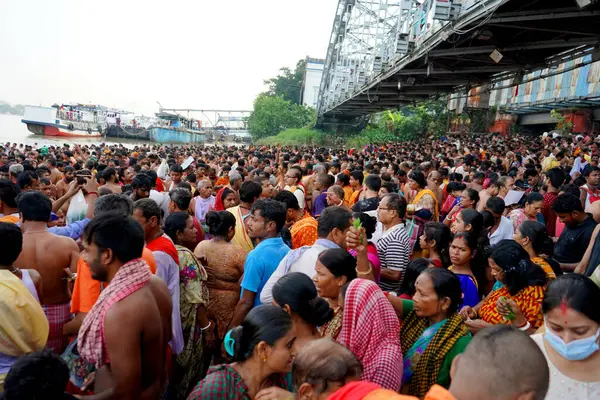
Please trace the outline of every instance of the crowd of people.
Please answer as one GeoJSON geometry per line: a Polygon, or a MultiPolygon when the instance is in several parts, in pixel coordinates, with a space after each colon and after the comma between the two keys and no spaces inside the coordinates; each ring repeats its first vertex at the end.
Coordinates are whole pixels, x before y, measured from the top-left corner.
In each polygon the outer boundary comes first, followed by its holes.
{"type": "Polygon", "coordinates": [[[0,399],[19,399],[278,399],[335,400],[346,399],[511,400],[600,399],[600,166],[600,139],[591,135],[547,136],[463,135],[361,148],[177,146],[69,145],[44,147],[6,143],[0,150],[0,399]]]}

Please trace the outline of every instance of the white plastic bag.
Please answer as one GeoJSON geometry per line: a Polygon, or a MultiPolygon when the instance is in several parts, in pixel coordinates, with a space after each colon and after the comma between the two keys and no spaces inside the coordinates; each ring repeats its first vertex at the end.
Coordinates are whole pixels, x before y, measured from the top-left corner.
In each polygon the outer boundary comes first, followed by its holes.
{"type": "Polygon", "coordinates": [[[66,216],[66,221],[67,225],[73,222],[79,221],[85,219],[86,214],[88,205],[87,204],[83,193],[80,189],[75,196],[71,199],[66,216]]]}
{"type": "Polygon", "coordinates": [[[163,160],[157,170],[157,175],[160,179],[164,180],[168,176],[169,170],[168,165],[166,160],[163,160]]]}

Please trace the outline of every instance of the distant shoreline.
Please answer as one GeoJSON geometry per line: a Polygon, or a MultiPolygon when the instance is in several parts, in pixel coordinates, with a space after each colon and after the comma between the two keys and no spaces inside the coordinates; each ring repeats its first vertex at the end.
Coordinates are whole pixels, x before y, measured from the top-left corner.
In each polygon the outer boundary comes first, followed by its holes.
{"type": "Polygon", "coordinates": [[[0,112],[0,115],[4,115],[17,116],[23,117],[25,115],[23,114],[16,114],[4,112],[0,112]]]}

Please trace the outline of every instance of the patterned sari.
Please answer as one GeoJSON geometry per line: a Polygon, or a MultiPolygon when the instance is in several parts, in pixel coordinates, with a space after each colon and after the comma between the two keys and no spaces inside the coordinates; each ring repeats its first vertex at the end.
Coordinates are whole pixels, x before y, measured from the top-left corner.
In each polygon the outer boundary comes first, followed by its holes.
{"type": "Polygon", "coordinates": [[[498,313],[497,308],[497,302],[502,296],[514,300],[521,310],[524,316],[534,329],[539,328],[543,323],[542,302],[544,295],[544,288],[541,286],[528,286],[513,296],[509,294],[509,290],[504,286],[492,292],[491,292],[484,302],[479,311],[479,315],[482,320],[491,324],[510,324],[510,321],[506,320],[504,316],[498,313]]]}
{"type": "MultiPolygon", "coordinates": [[[[207,377],[200,381],[189,395],[186,400],[252,400],[248,392],[248,389],[241,376],[231,365],[225,364],[212,366],[207,377]]],[[[278,387],[289,390],[284,374],[274,374],[269,379],[262,388],[274,387],[278,387]]]]}
{"type": "Polygon", "coordinates": [[[416,367],[421,357],[435,335],[442,326],[446,323],[447,319],[445,319],[433,325],[432,325],[425,329],[419,338],[407,352],[404,357],[404,369],[402,382],[408,382],[411,378],[416,367]]]}
{"type": "Polygon", "coordinates": [[[336,341],[342,326],[342,321],[343,313],[339,307],[334,310],[334,317],[324,325],[319,328],[319,331],[323,337],[328,337],[336,341]]]}
{"type": "Polygon", "coordinates": [[[184,399],[198,381],[205,375],[208,365],[203,356],[204,350],[200,323],[197,319],[198,308],[202,306],[207,307],[209,302],[209,293],[206,283],[208,274],[191,251],[183,246],[175,245],[178,252],[180,275],[180,308],[182,328],[184,339],[184,350],[175,358],[174,371],[169,383],[169,391],[172,399],[184,399]]]}

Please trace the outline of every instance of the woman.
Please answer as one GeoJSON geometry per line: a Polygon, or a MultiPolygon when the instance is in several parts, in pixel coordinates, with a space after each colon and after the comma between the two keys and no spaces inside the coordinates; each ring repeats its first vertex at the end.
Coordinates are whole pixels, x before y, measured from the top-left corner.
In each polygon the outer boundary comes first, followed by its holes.
{"type": "MultiPolygon", "coordinates": [[[[377,218],[376,218],[365,213],[358,212],[353,214],[354,220],[359,219],[363,228],[365,228],[365,231],[367,239],[367,255],[370,268],[372,268],[375,282],[379,282],[380,278],[381,263],[379,257],[376,246],[371,240],[377,228],[377,218]]],[[[358,255],[355,249],[349,249],[350,254],[355,257],[358,255]]]]}
{"type": "Polygon", "coordinates": [[[452,264],[448,269],[455,273],[460,282],[463,297],[460,306],[468,306],[473,307],[477,305],[481,299],[479,291],[479,282],[473,270],[477,270],[480,277],[483,277],[485,273],[485,268],[472,264],[477,250],[477,238],[473,233],[467,232],[461,232],[455,235],[450,246],[450,259],[452,264]]]}
{"type": "Polygon", "coordinates": [[[539,192],[533,192],[526,196],[525,204],[523,208],[518,208],[512,211],[507,215],[513,225],[514,232],[516,233],[520,225],[525,221],[537,221],[538,216],[541,212],[543,207],[544,202],[544,198],[539,192]]]}
{"type": "Polygon", "coordinates": [[[514,240],[522,246],[529,255],[532,262],[542,268],[546,274],[548,280],[552,280],[562,273],[559,265],[553,268],[550,264],[548,260],[552,256],[554,248],[554,244],[548,235],[546,226],[536,221],[524,221],[518,228],[514,235],[514,240]]]}
{"type": "Polygon", "coordinates": [[[399,298],[408,300],[412,300],[416,290],[415,288],[415,284],[418,277],[425,269],[432,267],[437,267],[433,265],[429,259],[421,258],[417,258],[410,261],[407,266],[400,288],[398,295],[399,298]]]}
{"type": "Polygon", "coordinates": [[[346,293],[340,294],[344,305],[342,327],[337,341],[344,345],[355,354],[363,366],[362,380],[378,384],[384,388],[396,391],[400,388],[402,372],[402,353],[400,343],[400,327],[398,319],[391,304],[385,301],[386,297],[377,284],[371,281],[362,279],[356,279],[348,284],[346,293]]]}
{"type": "Polygon", "coordinates": [[[208,315],[210,320],[217,325],[216,335],[219,341],[222,341],[232,317],[240,296],[240,280],[243,274],[243,270],[246,254],[239,245],[230,243],[235,233],[235,217],[227,211],[209,211],[206,216],[206,220],[212,240],[201,241],[193,252],[205,268],[208,276],[207,280],[210,302],[208,306],[208,315]]]}
{"type": "MultiPolygon", "coordinates": [[[[262,305],[252,309],[247,315],[241,325],[230,330],[226,336],[224,345],[228,354],[234,358],[235,363],[212,366],[207,377],[200,381],[188,397],[188,400],[243,400],[260,399],[262,395],[268,398],[285,394],[288,387],[284,375],[290,371],[294,355],[295,330],[291,317],[280,308],[272,305],[262,305]]],[[[287,393],[287,397],[292,398],[291,393],[287,393]]]]}
{"type": "Polygon", "coordinates": [[[458,307],[462,300],[460,282],[455,274],[445,269],[439,268],[429,268],[422,272],[416,282],[416,292],[412,302],[389,296],[388,300],[392,303],[398,315],[403,321],[400,337],[403,345],[404,361],[404,372],[402,382],[402,393],[410,394],[422,398],[435,383],[447,388],[450,384],[450,370],[454,359],[458,354],[462,353],[472,338],[461,316],[457,313],[458,307]]]}
{"type": "Polygon", "coordinates": [[[450,181],[444,189],[447,195],[441,209],[441,216],[445,218],[455,206],[459,204],[462,194],[466,188],[465,184],[458,182],[450,181]]]}
{"type": "Polygon", "coordinates": [[[356,259],[349,254],[345,249],[338,248],[336,249],[329,249],[320,254],[315,265],[315,275],[313,279],[319,296],[327,300],[330,306],[334,311],[334,316],[330,321],[320,327],[320,332],[323,337],[329,337],[336,340],[341,329],[343,313],[342,308],[343,304],[339,304],[340,288],[357,277],[356,269],[357,265],[356,259]]]}
{"type": "Polygon", "coordinates": [[[169,391],[173,398],[185,399],[193,387],[204,375],[211,359],[210,354],[204,357],[204,351],[212,347],[214,343],[214,328],[206,315],[209,301],[209,295],[206,283],[207,279],[207,273],[191,250],[195,246],[197,230],[194,225],[192,216],[184,212],[176,212],[168,216],[165,222],[165,233],[173,240],[178,253],[180,277],[180,307],[182,330],[184,334],[184,350],[175,358],[174,371],[169,383],[169,391]]]}
{"type": "Polygon", "coordinates": [[[547,360],[550,371],[550,383],[546,400],[568,399],[600,399],[600,354],[598,343],[600,332],[600,289],[587,277],[577,274],[570,274],[559,277],[550,284],[542,304],[545,320],[545,333],[533,335],[532,339],[539,345],[547,360]]]}
{"type": "Polygon", "coordinates": [[[238,204],[238,200],[236,192],[229,188],[230,187],[226,187],[216,196],[214,206],[215,210],[223,211],[235,206],[238,204]]]}
{"type": "Polygon", "coordinates": [[[502,287],[491,292],[478,308],[464,307],[460,313],[467,319],[466,323],[472,333],[489,326],[496,324],[510,324],[528,333],[533,333],[542,325],[543,321],[541,306],[544,295],[544,288],[547,280],[544,271],[538,266],[532,263],[526,251],[516,242],[512,240],[502,240],[493,250],[489,260],[494,278],[503,283],[502,287]]]}
{"type": "Polygon", "coordinates": [[[423,233],[420,238],[420,245],[422,250],[428,250],[429,254],[429,258],[436,267],[441,267],[448,268],[450,264],[450,260],[448,250],[451,238],[451,231],[445,224],[431,221],[425,224],[423,233]]]}
{"type": "Polygon", "coordinates": [[[273,287],[272,291],[274,304],[283,308],[292,318],[296,331],[296,349],[301,349],[308,343],[321,337],[317,327],[322,326],[331,320],[334,314],[327,301],[319,297],[314,284],[311,279],[303,273],[297,272],[293,272],[281,277],[273,287]]]}
{"type": "Polygon", "coordinates": [[[292,366],[292,370],[294,389],[297,399],[308,400],[320,400],[329,399],[332,394],[350,382],[360,381],[362,370],[361,364],[353,353],[345,347],[328,338],[323,338],[309,343],[298,352],[292,366]]]}
{"type": "MultiPolygon", "coordinates": [[[[446,217],[444,221],[445,224],[451,227],[455,224],[458,216],[463,210],[470,209],[474,210],[479,200],[479,193],[475,190],[471,188],[467,188],[463,192],[459,203],[453,207],[446,217]]],[[[453,228],[453,232],[456,232],[453,228]]]]}
{"type": "Polygon", "coordinates": [[[439,217],[439,205],[435,193],[427,188],[427,182],[425,176],[421,171],[416,170],[408,174],[408,180],[407,184],[410,189],[409,197],[410,201],[407,208],[407,231],[410,241],[411,246],[415,249],[413,252],[413,257],[417,258],[421,256],[421,250],[419,244],[419,238],[423,231],[424,224],[429,221],[438,221],[439,217]]]}
{"type": "Polygon", "coordinates": [[[476,235],[480,235],[481,231],[482,231],[484,222],[483,217],[480,213],[473,208],[466,208],[457,213],[455,219],[450,228],[451,232],[455,234],[459,232],[472,232],[476,234],[476,235]]]}

